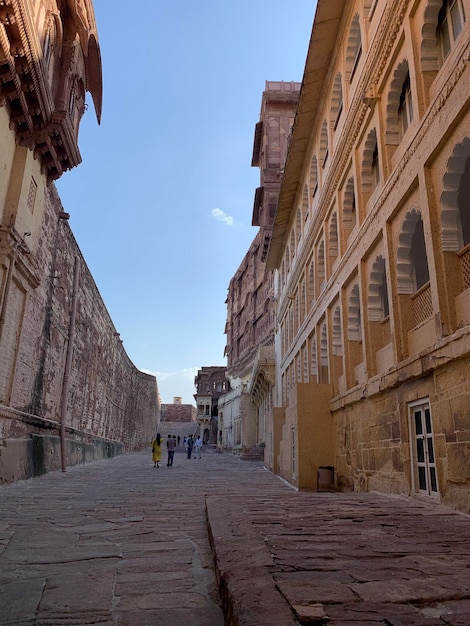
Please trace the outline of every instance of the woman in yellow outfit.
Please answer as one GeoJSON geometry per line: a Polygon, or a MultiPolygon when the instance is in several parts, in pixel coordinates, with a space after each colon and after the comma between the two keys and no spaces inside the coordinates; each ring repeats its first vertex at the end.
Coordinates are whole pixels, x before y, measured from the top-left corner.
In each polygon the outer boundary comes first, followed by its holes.
{"type": "Polygon", "coordinates": [[[157,433],[156,437],[152,442],[152,458],[154,463],[154,467],[159,467],[159,464],[161,460],[161,451],[162,453],[161,446],[162,444],[160,435],[161,434],[157,433]]]}

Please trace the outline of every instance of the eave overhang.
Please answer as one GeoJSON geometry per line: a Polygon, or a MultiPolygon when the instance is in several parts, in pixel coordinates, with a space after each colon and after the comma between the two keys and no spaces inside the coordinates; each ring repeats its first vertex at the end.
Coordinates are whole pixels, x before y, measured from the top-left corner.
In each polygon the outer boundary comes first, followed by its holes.
{"type": "Polygon", "coordinates": [[[88,53],[86,61],[87,79],[87,88],[92,97],[98,124],[101,122],[102,106],[102,66],[100,50],[98,42],[94,34],[91,34],[88,43],[88,53]]]}
{"type": "Polygon", "coordinates": [[[274,270],[280,266],[289,224],[300,182],[300,178],[319,105],[324,97],[324,85],[329,68],[331,58],[336,42],[336,37],[346,4],[346,0],[318,0],[304,72],[297,111],[294,123],[282,180],[269,251],[267,257],[266,264],[267,270],[274,270]]]}

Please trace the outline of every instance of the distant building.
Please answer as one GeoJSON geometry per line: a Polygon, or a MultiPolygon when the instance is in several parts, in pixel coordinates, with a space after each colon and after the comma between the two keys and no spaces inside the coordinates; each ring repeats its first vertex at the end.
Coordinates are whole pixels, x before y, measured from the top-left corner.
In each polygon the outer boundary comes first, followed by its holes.
{"type": "Polygon", "coordinates": [[[197,392],[194,396],[197,406],[197,420],[204,443],[209,443],[216,444],[218,436],[218,404],[219,398],[230,390],[230,384],[226,377],[226,367],[222,366],[206,366],[199,369],[194,381],[197,392]]]}
{"type": "Polygon", "coordinates": [[[272,271],[266,271],[266,258],[269,247],[291,129],[294,122],[300,89],[300,82],[266,81],[265,90],[262,95],[260,118],[255,127],[252,160],[251,165],[260,169],[260,185],[255,192],[252,225],[260,228],[228,287],[226,335],[227,374],[231,385],[231,391],[219,400],[219,431],[218,446],[241,455],[257,446],[262,456],[265,439],[265,425],[266,413],[272,408],[266,405],[264,396],[260,396],[259,391],[263,378],[274,379],[274,341],[275,309],[272,271]],[[254,372],[256,376],[255,385],[253,379],[254,372]]]}
{"type": "Polygon", "coordinates": [[[161,422],[196,422],[197,409],[193,405],[187,404],[182,404],[182,397],[174,397],[172,404],[161,404],[161,422]]]}

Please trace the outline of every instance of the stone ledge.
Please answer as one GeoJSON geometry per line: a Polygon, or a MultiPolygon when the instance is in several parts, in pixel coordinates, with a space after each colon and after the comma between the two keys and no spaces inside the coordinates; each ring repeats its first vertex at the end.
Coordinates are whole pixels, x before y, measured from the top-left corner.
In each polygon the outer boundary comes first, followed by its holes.
{"type": "Polygon", "coordinates": [[[206,511],[209,535],[219,592],[227,626],[286,626],[299,624],[287,602],[279,592],[270,571],[274,569],[273,559],[266,544],[259,533],[254,528],[247,514],[243,509],[241,501],[234,501],[218,496],[206,496],[206,511]]]}

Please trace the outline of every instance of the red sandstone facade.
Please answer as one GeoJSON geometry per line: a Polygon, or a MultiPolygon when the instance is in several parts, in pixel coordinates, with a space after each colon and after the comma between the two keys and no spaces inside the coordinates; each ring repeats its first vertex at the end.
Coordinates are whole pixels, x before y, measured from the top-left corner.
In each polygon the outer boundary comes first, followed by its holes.
{"type": "Polygon", "coordinates": [[[241,454],[259,444],[264,444],[264,423],[266,407],[259,404],[257,392],[249,393],[253,369],[261,358],[264,364],[272,359],[274,336],[275,310],[273,280],[273,272],[267,271],[265,262],[269,247],[291,129],[294,121],[300,87],[300,82],[267,81],[262,97],[260,119],[255,128],[252,165],[260,168],[260,185],[255,191],[252,225],[260,228],[228,288],[226,335],[227,374],[231,382],[232,391],[220,400],[219,446],[241,454]]]}
{"type": "Polygon", "coordinates": [[[217,441],[219,428],[218,409],[219,398],[230,390],[230,384],[226,376],[226,368],[223,366],[205,366],[199,369],[194,382],[196,389],[194,396],[197,406],[197,420],[204,443],[210,443],[215,444],[217,441]]]}
{"type": "Polygon", "coordinates": [[[196,422],[197,411],[195,406],[188,404],[183,404],[175,400],[172,404],[161,404],[161,422],[168,422],[172,423],[176,422],[181,423],[187,423],[196,422]]]}

